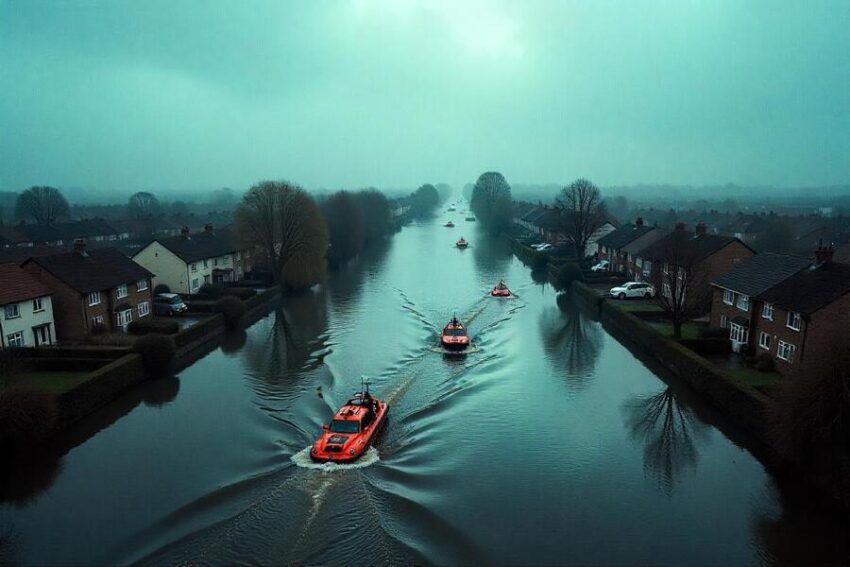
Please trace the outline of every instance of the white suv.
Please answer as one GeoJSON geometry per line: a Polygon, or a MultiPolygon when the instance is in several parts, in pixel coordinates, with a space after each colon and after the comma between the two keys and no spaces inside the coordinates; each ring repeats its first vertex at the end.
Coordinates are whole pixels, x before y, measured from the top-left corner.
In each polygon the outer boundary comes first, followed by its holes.
{"type": "Polygon", "coordinates": [[[610,296],[621,299],[640,297],[651,298],[655,296],[656,292],[653,286],[644,282],[629,282],[610,289],[610,296]]]}

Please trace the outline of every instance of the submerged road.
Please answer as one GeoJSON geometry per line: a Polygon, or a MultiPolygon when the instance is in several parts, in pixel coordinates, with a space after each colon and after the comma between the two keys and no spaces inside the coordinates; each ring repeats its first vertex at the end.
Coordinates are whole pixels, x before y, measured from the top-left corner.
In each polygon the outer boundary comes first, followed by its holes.
{"type": "Polygon", "coordinates": [[[68,453],[24,468],[14,485],[5,486],[0,517],[0,559],[25,564],[321,563],[400,564],[565,564],[569,563],[748,564],[847,560],[846,526],[804,511],[779,489],[760,463],[716,428],[731,429],[684,387],[655,372],[574,305],[534,279],[501,242],[489,241],[456,211],[454,230],[441,227],[449,215],[405,227],[390,243],[337,274],[320,291],[292,298],[243,332],[229,334],[221,346],[175,377],[146,384],[86,421],[68,453]],[[371,378],[373,393],[391,402],[389,424],[373,449],[354,466],[313,465],[305,452],[334,410],[359,387],[362,375],[371,378]],[[469,326],[475,347],[464,357],[445,357],[435,348],[440,327],[455,314],[469,326]],[[490,298],[486,291],[502,278],[519,296],[508,300],[490,298]],[[472,242],[466,251],[452,245],[462,235],[472,242]]]}

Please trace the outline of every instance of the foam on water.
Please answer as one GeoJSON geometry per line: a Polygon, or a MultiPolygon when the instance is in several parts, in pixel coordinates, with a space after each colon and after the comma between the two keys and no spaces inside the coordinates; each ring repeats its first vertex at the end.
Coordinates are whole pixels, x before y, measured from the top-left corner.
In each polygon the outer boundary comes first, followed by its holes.
{"type": "Polygon", "coordinates": [[[319,463],[312,461],[310,454],[311,445],[293,455],[291,459],[298,467],[326,472],[339,472],[356,469],[364,468],[372,465],[380,460],[379,453],[375,447],[370,447],[362,457],[353,463],[346,463],[340,464],[331,462],[319,463]]]}

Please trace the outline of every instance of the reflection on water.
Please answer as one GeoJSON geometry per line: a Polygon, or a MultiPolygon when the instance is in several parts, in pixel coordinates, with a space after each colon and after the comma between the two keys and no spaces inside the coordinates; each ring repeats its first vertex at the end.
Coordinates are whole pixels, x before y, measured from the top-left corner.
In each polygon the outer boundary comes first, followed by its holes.
{"type": "Polygon", "coordinates": [[[147,406],[156,407],[160,407],[176,399],[180,389],[180,379],[176,376],[169,376],[151,380],[142,385],[142,400],[147,406]]]}
{"type": "Polygon", "coordinates": [[[577,391],[583,389],[594,374],[596,363],[601,351],[603,339],[603,331],[600,325],[592,320],[566,295],[558,296],[556,305],[541,310],[539,317],[540,334],[544,348],[547,354],[547,360],[556,372],[563,374],[569,387],[577,391]]]}
{"type": "Polygon", "coordinates": [[[698,419],[690,408],[682,403],[674,393],[672,388],[668,386],[653,395],[636,397],[623,405],[627,425],[633,438],[644,445],[643,457],[644,467],[656,480],[666,493],[671,494],[677,483],[682,482],[685,473],[696,468],[699,455],[697,443],[706,436],[706,426],[698,419]]]}
{"type": "Polygon", "coordinates": [[[221,336],[220,343],[220,348],[223,353],[227,355],[235,355],[244,347],[247,341],[247,333],[245,329],[239,328],[234,329],[226,329],[225,333],[221,336]]]}

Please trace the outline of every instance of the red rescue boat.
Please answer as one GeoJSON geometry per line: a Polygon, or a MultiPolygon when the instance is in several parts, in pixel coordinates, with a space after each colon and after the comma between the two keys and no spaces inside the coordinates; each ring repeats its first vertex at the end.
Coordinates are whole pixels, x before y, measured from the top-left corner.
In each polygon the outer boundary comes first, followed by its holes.
{"type": "Polygon", "coordinates": [[[469,346],[470,342],[466,329],[455,316],[444,328],[441,334],[441,345],[448,350],[461,350],[465,349],[469,346]]]}
{"type": "Polygon", "coordinates": [[[490,294],[495,297],[510,297],[511,293],[509,289],[503,281],[500,281],[493,289],[490,294]]]}
{"type": "Polygon", "coordinates": [[[372,397],[368,390],[368,383],[364,383],[363,391],[359,392],[338,410],[329,425],[323,425],[323,433],[316,441],[310,451],[310,456],[313,461],[343,463],[354,461],[364,454],[387,420],[388,404],[384,401],[372,397]]]}
{"type": "Polygon", "coordinates": [[[456,243],[457,248],[467,248],[469,244],[462,236],[456,243]]]}

